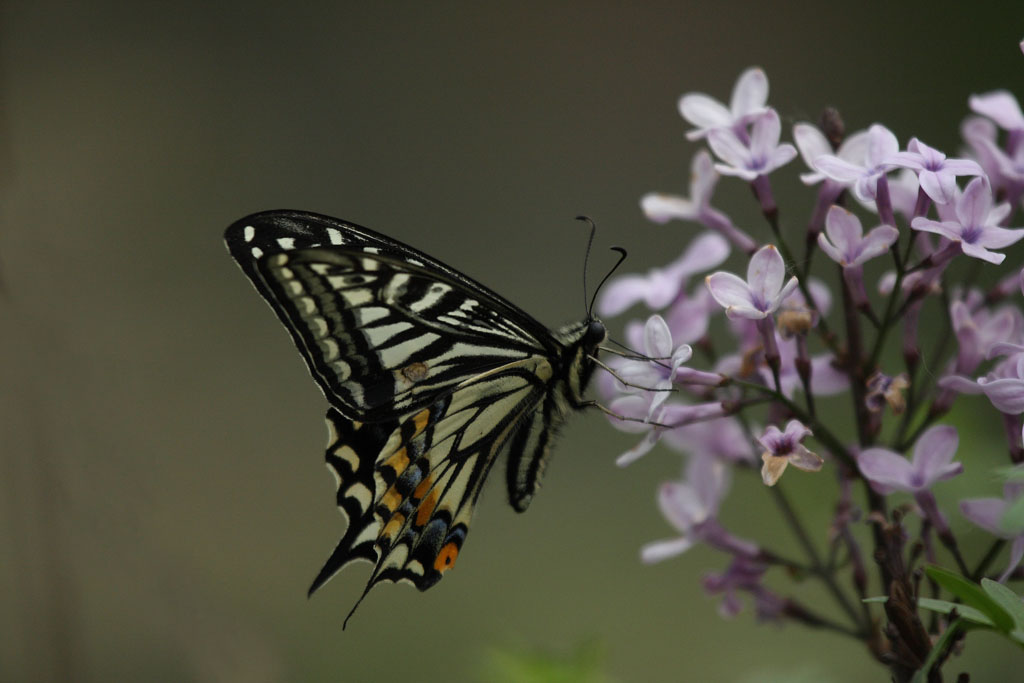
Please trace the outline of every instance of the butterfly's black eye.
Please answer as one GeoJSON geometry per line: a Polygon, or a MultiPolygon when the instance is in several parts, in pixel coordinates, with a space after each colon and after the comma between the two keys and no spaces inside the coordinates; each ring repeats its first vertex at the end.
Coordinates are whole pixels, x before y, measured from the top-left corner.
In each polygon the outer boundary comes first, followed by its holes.
{"type": "Polygon", "coordinates": [[[586,345],[595,347],[600,344],[605,340],[607,335],[606,328],[600,320],[593,320],[589,322],[584,338],[586,345]]]}

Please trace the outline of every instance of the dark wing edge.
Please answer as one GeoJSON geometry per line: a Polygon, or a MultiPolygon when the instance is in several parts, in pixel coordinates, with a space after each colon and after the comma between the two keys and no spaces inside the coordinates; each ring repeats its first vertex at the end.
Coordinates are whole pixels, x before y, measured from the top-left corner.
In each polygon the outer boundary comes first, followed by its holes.
{"type": "Polygon", "coordinates": [[[542,403],[515,433],[509,443],[506,464],[506,483],[510,505],[519,513],[525,512],[538,489],[558,431],[565,420],[553,395],[549,392],[542,403]]]}
{"type": "Polygon", "coordinates": [[[500,373],[488,373],[402,421],[391,424],[352,422],[332,408],[326,415],[331,437],[325,458],[337,481],[337,503],[349,526],[308,590],[311,595],[349,564],[363,559],[375,565],[365,588],[345,623],[372,588],[382,582],[408,582],[422,591],[436,584],[447,570],[452,568],[465,540],[473,511],[488,472],[508,440],[531,424],[531,415],[541,407],[551,369],[546,359],[538,355],[500,373]]]}
{"type": "Polygon", "coordinates": [[[514,320],[547,348],[553,349],[550,331],[525,311],[476,280],[432,257],[404,243],[351,222],[312,212],[282,209],[254,213],[231,224],[225,231],[225,241],[232,256],[265,298],[269,295],[256,274],[253,247],[259,248],[264,255],[293,249],[323,246],[361,251],[365,247],[379,248],[381,256],[396,258],[405,263],[411,263],[433,273],[443,273],[446,278],[473,292],[483,301],[506,317],[514,320]]]}

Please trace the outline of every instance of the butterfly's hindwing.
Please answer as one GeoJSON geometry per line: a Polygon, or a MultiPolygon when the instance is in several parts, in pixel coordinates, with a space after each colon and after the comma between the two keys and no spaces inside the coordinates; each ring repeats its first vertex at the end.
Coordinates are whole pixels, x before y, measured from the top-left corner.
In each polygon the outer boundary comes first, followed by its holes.
{"type": "Polygon", "coordinates": [[[375,232],[333,218],[295,211],[275,211],[249,216],[228,228],[225,239],[234,258],[283,322],[331,406],[327,414],[330,437],[325,459],[337,478],[337,503],[347,521],[346,531],[311,586],[311,593],[350,563],[362,559],[375,565],[362,596],[380,582],[408,582],[423,590],[435,584],[454,563],[465,540],[472,514],[488,473],[501,451],[509,452],[507,478],[509,497],[514,509],[525,510],[539,483],[553,435],[571,408],[583,405],[582,392],[594,364],[588,359],[603,339],[604,327],[592,320],[552,333],[521,310],[468,277],[418,251],[375,232]]]}
{"type": "Polygon", "coordinates": [[[465,384],[400,423],[352,423],[332,409],[327,415],[332,440],[327,450],[327,462],[338,478],[338,505],[350,522],[345,534],[313,583],[311,593],[349,563],[363,558],[376,564],[363,595],[379,582],[409,582],[423,590],[435,584],[454,563],[465,539],[472,513],[485,479],[499,452],[522,422],[529,423],[538,409],[552,371],[545,358],[536,356],[503,369],[498,379],[486,374],[465,384]]]}

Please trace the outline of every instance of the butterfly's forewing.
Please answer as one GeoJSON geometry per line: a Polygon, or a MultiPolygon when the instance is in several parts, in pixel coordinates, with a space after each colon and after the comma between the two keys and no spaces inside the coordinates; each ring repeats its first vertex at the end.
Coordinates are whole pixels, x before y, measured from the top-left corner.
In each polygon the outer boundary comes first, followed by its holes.
{"type": "Polygon", "coordinates": [[[348,519],[348,529],[311,587],[312,592],[350,562],[363,559],[376,564],[365,591],[382,581],[409,581],[422,590],[431,586],[452,566],[467,533],[471,514],[486,475],[502,448],[509,451],[507,485],[513,507],[524,511],[537,486],[554,429],[564,420],[570,388],[575,401],[593,366],[585,357],[600,340],[590,338],[583,353],[587,322],[565,329],[556,337],[525,313],[470,278],[401,243],[344,221],[302,212],[278,211],[250,216],[230,226],[225,237],[232,254],[290,332],[312,374],[331,404],[327,417],[332,434],[326,457],[338,480],[337,503],[348,519]]]}

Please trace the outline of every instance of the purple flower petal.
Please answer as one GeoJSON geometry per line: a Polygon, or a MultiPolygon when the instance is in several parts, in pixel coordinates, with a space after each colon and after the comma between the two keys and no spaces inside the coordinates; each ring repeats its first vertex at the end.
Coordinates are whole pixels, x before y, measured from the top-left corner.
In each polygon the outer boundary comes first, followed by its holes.
{"type": "Polygon", "coordinates": [[[940,471],[952,462],[958,447],[959,440],[957,431],[954,426],[944,425],[937,425],[928,429],[919,439],[914,449],[913,456],[913,466],[916,473],[929,481],[935,481],[940,471]]]}
{"type": "MultiPolygon", "coordinates": [[[[649,402],[645,396],[638,394],[627,394],[615,398],[608,407],[615,414],[642,420],[647,417],[649,402]]],[[[614,417],[609,417],[611,424],[617,429],[624,432],[637,433],[650,431],[652,426],[629,420],[630,421],[620,420],[614,417]]]]}
{"type": "Polygon", "coordinates": [[[798,153],[795,146],[785,143],[775,148],[769,155],[769,160],[765,171],[772,170],[782,167],[787,164],[795,158],[798,153]]]}
{"type": "Polygon", "coordinates": [[[724,416],[726,411],[721,402],[717,401],[695,404],[667,404],[659,421],[668,425],[712,419],[724,416]]]}
{"type": "Polygon", "coordinates": [[[668,358],[672,353],[672,336],[667,324],[660,315],[655,314],[648,318],[644,330],[644,346],[645,354],[651,358],[668,358]]]}
{"type": "Polygon", "coordinates": [[[858,218],[851,212],[837,205],[833,205],[829,210],[826,217],[826,233],[837,249],[845,254],[849,254],[859,243],[863,235],[862,227],[858,218]]]}
{"type": "Polygon", "coordinates": [[[699,206],[704,207],[708,205],[719,177],[715,171],[711,154],[705,149],[701,149],[693,158],[691,162],[690,190],[691,200],[699,206]]]}
{"type": "MultiPolygon", "coordinates": [[[[615,462],[618,467],[625,467],[634,462],[653,449],[660,437],[661,431],[648,427],[648,430],[640,442],[630,449],[620,455],[615,462]]],[[[615,421],[622,422],[619,419],[615,421]]]]}
{"type": "Polygon", "coordinates": [[[997,249],[1003,248],[1013,244],[1024,238],[1024,228],[1011,229],[1007,228],[1001,228],[990,225],[983,228],[977,242],[983,244],[986,248],[997,249]]]}
{"type": "Polygon", "coordinates": [[[905,458],[894,452],[883,448],[873,448],[862,451],[857,458],[858,466],[864,476],[871,481],[882,494],[896,490],[909,491],[914,489],[912,481],[913,471],[911,465],[905,458]]]}
{"type": "Polygon", "coordinates": [[[811,391],[816,395],[825,396],[834,395],[849,389],[849,377],[846,372],[836,368],[832,354],[824,354],[812,357],[811,391]]]}
{"type": "Polygon", "coordinates": [[[687,344],[681,344],[671,353],[672,376],[674,377],[680,366],[688,361],[692,358],[692,347],[687,344]]]}
{"type": "MultiPolygon", "coordinates": [[[[793,138],[804,162],[809,168],[814,169],[814,161],[819,157],[832,154],[833,150],[824,135],[818,128],[810,124],[801,122],[794,125],[793,130],[793,138]]],[[[801,181],[808,185],[812,185],[824,179],[824,175],[819,172],[801,175],[801,181]]]]}
{"type": "Polygon", "coordinates": [[[966,255],[976,258],[998,265],[1002,263],[1005,258],[1005,254],[993,252],[977,244],[973,244],[962,241],[960,243],[962,252],[966,255]]]}
{"type": "Polygon", "coordinates": [[[860,178],[863,172],[862,167],[835,156],[820,156],[813,163],[815,168],[827,176],[839,182],[846,183],[851,183],[860,178]]]}
{"type": "Polygon", "coordinates": [[[966,228],[984,225],[992,206],[992,195],[987,179],[983,177],[978,177],[969,183],[956,207],[956,214],[961,225],[966,228]]]}
{"type": "Polygon", "coordinates": [[[693,296],[680,299],[667,311],[666,320],[673,335],[673,339],[679,342],[692,343],[697,341],[707,333],[712,310],[718,308],[712,303],[713,299],[705,287],[696,290],[693,296]]]}
{"type": "Polygon", "coordinates": [[[987,358],[991,359],[1002,356],[1012,356],[1020,353],[1024,353],[1024,346],[1010,342],[997,342],[992,345],[987,354],[987,358]]]}
{"type": "Polygon", "coordinates": [[[767,158],[777,146],[781,135],[781,122],[779,116],[773,109],[769,109],[766,113],[755,118],[752,125],[750,151],[755,158],[767,158]]]}
{"type": "Polygon", "coordinates": [[[787,424],[784,433],[786,438],[790,439],[794,443],[798,443],[808,436],[812,434],[811,430],[798,420],[792,418],[787,424]]]}
{"type": "Polygon", "coordinates": [[[834,243],[830,241],[826,231],[818,234],[817,240],[819,247],[832,260],[841,265],[846,264],[846,255],[845,251],[832,244],[834,243]]]}
{"type": "MultiPolygon", "coordinates": [[[[747,147],[736,135],[731,129],[718,128],[708,132],[708,143],[714,153],[735,170],[744,167],[749,159],[750,153],[747,147]]],[[[719,164],[715,168],[720,172],[724,171],[719,164]]]]}
{"type": "Polygon", "coordinates": [[[702,138],[712,129],[731,126],[733,122],[732,116],[728,109],[718,101],[703,93],[690,93],[681,97],[678,104],[679,111],[683,118],[698,128],[685,133],[688,140],[695,140],[702,138]]]}
{"type": "Polygon", "coordinates": [[[986,378],[980,378],[977,383],[996,409],[1005,414],[1014,415],[1024,413],[1024,379],[1008,378],[990,380],[986,378]]]}
{"type": "Polygon", "coordinates": [[[994,498],[986,498],[982,499],[972,499],[961,501],[960,506],[961,513],[974,524],[1000,537],[1006,537],[1007,533],[1001,528],[1000,523],[1008,504],[1004,499],[994,498]]]}
{"type": "Polygon", "coordinates": [[[772,312],[778,309],[782,302],[792,294],[796,289],[798,285],[798,280],[796,276],[793,276],[785,283],[779,292],[770,302],[769,312],[772,312]]]}
{"type": "Polygon", "coordinates": [[[727,491],[730,483],[729,472],[721,460],[712,456],[692,456],[688,464],[686,474],[688,483],[692,486],[707,516],[712,517],[717,515],[719,506],[727,491]]]}
{"type": "Polygon", "coordinates": [[[763,318],[767,315],[755,307],[750,290],[745,281],[732,273],[716,272],[706,278],[706,285],[711,295],[726,311],[730,317],[763,318]]]}
{"type": "Polygon", "coordinates": [[[929,170],[925,170],[918,174],[920,186],[925,193],[934,201],[940,204],[945,204],[950,202],[955,195],[956,187],[955,177],[950,174],[939,174],[929,170]]]}
{"type": "Polygon", "coordinates": [[[696,238],[678,259],[665,267],[652,269],[645,275],[627,275],[612,279],[603,290],[597,304],[597,309],[604,317],[617,315],[640,301],[644,301],[649,308],[657,310],[666,306],[677,298],[691,275],[714,268],[726,259],[729,253],[729,244],[723,237],[714,232],[706,231],[696,238]]]}
{"type": "Polygon", "coordinates": [[[950,375],[940,379],[938,383],[941,388],[953,390],[959,393],[972,394],[978,394],[983,393],[982,387],[974,380],[958,375],[950,375]]]}
{"type": "Polygon", "coordinates": [[[665,194],[651,193],[641,199],[641,207],[648,219],[660,223],[673,219],[700,221],[704,212],[709,211],[710,200],[719,177],[715,171],[710,153],[703,149],[692,158],[690,180],[690,195],[688,199],[665,194]]]}
{"type": "Polygon", "coordinates": [[[626,275],[613,280],[604,287],[597,307],[601,315],[609,317],[618,315],[646,297],[648,286],[647,278],[639,275],[626,275]]]}
{"type": "Polygon", "coordinates": [[[699,208],[692,200],[674,196],[656,193],[650,193],[643,196],[641,200],[641,208],[647,218],[655,223],[665,223],[672,219],[691,220],[697,220],[699,213],[699,208]]]}
{"type": "Polygon", "coordinates": [[[775,246],[770,244],[761,248],[752,256],[748,266],[747,281],[750,291],[753,295],[755,304],[759,302],[767,303],[778,295],[782,287],[785,274],[785,266],[782,258],[775,246]]]}
{"type": "MultiPolygon", "coordinates": [[[[890,163],[917,171],[924,170],[924,165],[919,154],[911,151],[899,152],[889,158],[890,163]]],[[[911,140],[912,145],[916,140],[911,140]]]]}
{"type": "Polygon", "coordinates": [[[652,542],[643,546],[641,550],[641,557],[643,563],[650,564],[656,563],[683,553],[693,546],[695,542],[687,537],[682,537],[674,539],[652,542]]]}
{"type": "Polygon", "coordinates": [[[857,260],[861,263],[876,257],[888,251],[891,246],[899,238],[899,232],[895,227],[888,225],[880,225],[871,230],[864,238],[861,243],[860,251],[860,255],[857,260]]]}
{"type": "Polygon", "coordinates": [[[815,167],[817,159],[828,156],[834,156],[859,167],[864,162],[867,136],[867,131],[860,131],[847,136],[835,154],[826,138],[815,126],[805,123],[794,124],[793,133],[794,140],[806,165],[816,172],[801,174],[800,179],[805,185],[812,185],[821,182],[827,176],[815,167]]]}
{"type": "Polygon", "coordinates": [[[821,470],[824,462],[823,458],[812,452],[802,445],[798,444],[794,451],[789,457],[789,461],[791,465],[805,471],[815,472],[821,470]]]}
{"type": "Polygon", "coordinates": [[[669,268],[675,278],[685,281],[692,275],[710,270],[718,266],[728,258],[730,251],[729,242],[717,232],[705,231],[693,240],[680,259],[673,263],[669,268]]]}
{"type": "Polygon", "coordinates": [[[1007,567],[1003,574],[998,578],[999,582],[1004,582],[1017,567],[1024,558],[1024,535],[1016,537],[1011,545],[1009,562],[1007,567]]]}
{"type": "Polygon", "coordinates": [[[911,225],[912,229],[934,233],[955,241],[960,240],[961,228],[959,224],[952,222],[940,222],[922,217],[913,218],[911,225]]]}
{"type": "Polygon", "coordinates": [[[660,486],[658,498],[659,506],[665,518],[681,532],[687,532],[695,525],[705,520],[708,515],[708,511],[701,500],[699,491],[688,483],[667,482],[660,486]]]}
{"type": "Polygon", "coordinates": [[[769,425],[758,439],[758,441],[767,451],[773,455],[777,455],[786,445],[786,439],[782,431],[773,425],[769,425]]]}
{"type": "Polygon", "coordinates": [[[756,66],[744,71],[737,80],[732,93],[730,103],[731,114],[734,119],[739,119],[750,114],[755,113],[766,105],[769,89],[769,85],[767,77],[764,71],[756,66]]]}
{"type": "Polygon", "coordinates": [[[1008,131],[1019,130],[1024,130],[1024,116],[1016,99],[1010,92],[1003,90],[999,90],[979,95],[974,95],[969,98],[969,103],[972,110],[994,120],[999,126],[1008,131]]]}
{"type": "Polygon", "coordinates": [[[867,166],[874,167],[887,162],[889,158],[896,154],[899,150],[898,138],[887,128],[880,124],[874,124],[869,128],[867,141],[866,158],[867,166]]]}
{"type": "Polygon", "coordinates": [[[984,170],[976,161],[969,159],[947,159],[944,163],[944,167],[956,176],[971,175],[979,176],[984,174],[984,170]]]}

